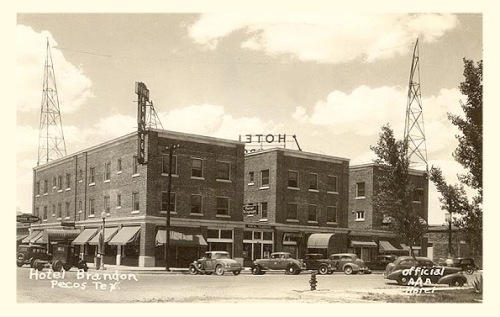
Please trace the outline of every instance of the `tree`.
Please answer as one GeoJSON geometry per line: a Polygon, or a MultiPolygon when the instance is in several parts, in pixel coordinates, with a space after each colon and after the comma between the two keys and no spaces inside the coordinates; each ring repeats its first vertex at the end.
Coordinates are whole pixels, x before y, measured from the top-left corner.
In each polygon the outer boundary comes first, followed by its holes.
{"type": "Polygon", "coordinates": [[[409,245],[411,254],[414,255],[413,246],[416,242],[421,240],[427,231],[427,224],[421,216],[413,210],[413,195],[416,188],[409,182],[409,166],[410,162],[407,155],[408,145],[406,141],[396,140],[393,131],[388,124],[382,127],[377,145],[369,147],[377,156],[375,162],[380,168],[383,171],[376,181],[377,190],[374,195],[373,200],[373,207],[375,211],[388,216],[391,221],[389,229],[398,235],[409,245]]]}

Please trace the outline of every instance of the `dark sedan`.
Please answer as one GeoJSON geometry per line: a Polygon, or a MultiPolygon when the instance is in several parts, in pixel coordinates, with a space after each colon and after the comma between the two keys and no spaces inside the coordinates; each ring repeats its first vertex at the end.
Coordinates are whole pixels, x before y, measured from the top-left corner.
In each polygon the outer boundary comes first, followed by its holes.
{"type": "Polygon", "coordinates": [[[378,255],[369,262],[366,262],[366,265],[372,270],[385,270],[387,265],[388,264],[394,262],[397,258],[397,256],[393,255],[378,255]]]}

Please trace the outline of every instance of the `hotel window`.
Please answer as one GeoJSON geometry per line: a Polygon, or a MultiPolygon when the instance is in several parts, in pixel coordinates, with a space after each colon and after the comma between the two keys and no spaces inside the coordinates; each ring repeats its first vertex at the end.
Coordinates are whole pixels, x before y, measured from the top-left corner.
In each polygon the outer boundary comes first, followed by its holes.
{"type": "Polygon", "coordinates": [[[108,196],[104,196],[104,211],[109,214],[110,212],[110,197],[108,196]]]}
{"type": "Polygon", "coordinates": [[[364,211],[356,211],[356,221],[364,221],[364,217],[365,215],[364,211]]]}
{"type": "Polygon", "coordinates": [[[191,213],[194,214],[201,214],[203,213],[202,206],[202,196],[200,195],[191,195],[191,213]]]}
{"type": "Polygon", "coordinates": [[[317,206],[315,205],[308,205],[308,221],[311,222],[317,222],[317,206]]]}
{"type": "Polygon", "coordinates": [[[43,220],[47,220],[48,215],[47,206],[44,206],[43,209],[43,220]]]}
{"type": "Polygon", "coordinates": [[[132,173],[133,175],[138,174],[138,158],[135,154],[133,157],[133,169],[132,173]]]}
{"type": "Polygon", "coordinates": [[[318,190],[318,175],[314,173],[310,173],[309,176],[309,190],[318,190]]]}
{"type": "Polygon", "coordinates": [[[266,170],[262,170],[261,173],[261,187],[269,187],[269,171],[268,169],[266,170]]]}
{"type": "Polygon", "coordinates": [[[47,194],[48,192],[48,180],[44,180],[44,187],[43,191],[44,189],[44,194],[47,194]]]}
{"type": "Polygon", "coordinates": [[[365,197],[365,182],[358,182],[360,183],[356,183],[356,197],[365,197]]]}
{"type": "Polygon", "coordinates": [[[190,161],[192,161],[192,177],[202,178],[203,176],[203,160],[201,159],[194,158],[190,161]]]}
{"type": "MultiPolygon", "coordinates": [[[[167,154],[163,154],[162,157],[162,174],[167,174],[168,176],[169,170],[169,155],[167,154]]],[[[172,156],[172,175],[177,175],[177,158],[176,156],[172,156]]]]}
{"type": "Polygon", "coordinates": [[[104,178],[105,182],[106,180],[110,180],[111,174],[111,164],[110,162],[106,162],[104,166],[104,178]]]}
{"type": "Polygon", "coordinates": [[[70,189],[71,187],[71,175],[72,174],[68,173],[66,175],[66,189],[70,189]]]}
{"type": "Polygon", "coordinates": [[[95,183],[95,168],[93,167],[92,166],[89,170],[89,184],[95,183]]]}
{"type": "Polygon", "coordinates": [[[268,203],[266,202],[262,202],[261,205],[261,219],[267,219],[268,217],[268,203]]]}
{"type": "Polygon", "coordinates": [[[39,207],[36,207],[35,210],[35,216],[39,217],[40,216],[39,213],[39,207]]]}
{"type": "Polygon", "coordinates": [[[424,195],[424,190],[421,188],[417,188],[414,190],[413,201],[413,202],[420,203],[424,202],[423,201],[424,195]]]}
{"type": "Polygon", "coordinates": [[[120,157],[118,160],[117,158],[117,172],[121,172],[122,170],[122,161],[120,157]]]}
{"type": "Polygon", "coordinates": [[[94,216],[95,214],[95,199],[91,198],[89,200],[89,216],[94,216]]]}
{"type": "Polygon", "coordinates": [[[40,195],[40,181],[37,181],[36,184],[36,195],[40,195]]]}
{"type": "Polygon", "coordinates": [[[83,175],[83,171],[81,168],[79,171],[79,180],[82,181],[84,177],[83,175]]]}
{"type": "Polygon", "coordinates": [[[83,210],[83,201],[81,200],[79,200],[78,205],[78,211],[80,214],[83,210]]]}
{"type": "Polygon", "coordinates": [[[298,205],[294,203],[288,203],[287,206],[287,219],[293,220],[297,220],[298,218],[298,205]]]}
{"type": "Polygon", "coordinates": [[[248,183],[249,185],[253,185],[254,183],[254,172],[252,171],[248,173],[248,177],[249,177],[248,183]]]}
{"type": "Polygon", "coordinates": [[[118,193],[116,197],[116,200],[117,208],[120,208],[122,204],[122,197],[120,193],[118,193]]]}
{"type": "Polygon", "coordinates": [[[52,205],[52,216],[55,217],[56,215],[56,205],[54,205],[56,204],[52,205]]]}
{"type": "Polygon", "coordinates": [[[229,198],[227,197],[217,197],[216,200],[217,208],[217,212],[216,210],[217,215],[229,215],[229,198]]]}
{"type": "Polygon", "coordinates": [[[60,203],[58,203],[57,210],[57,218],[60,219],[62,218],[62,204],[60,203]]]}
{"type": "Polygon", "coordinates": [[[170,194],[170,208],[167,208],[168,204],[167,200],[168,195],[167,192],[162,192],[162,206],[161,211],[165,212],[166,214],[167,209],[172,213],[176,212],[176,194],[172,192],[170,194]]]}
{"type": "Polygon", "coordinates": [[[68,218],[70,217],[70,204],[71,203],[67,202],[65,204],[65,217],[68,218]]]}
{"type": "Polygon", "coordinates": [[[338,192],[338,180],[337,176],[327,176],[327,192],[338,192]]]}
{"type": "Polygon", "coordinates": [[[62,182],[62,176],[58,176],[58,190],[62,190],[62,185],[63,187],[62,182]]]}
{"type": "Polygon", "coordinates": [[[231,166],[229,162],[217,162],[217,179],[220,180],[230,180],[230,166],[231,166]]]}
{"type": "Polygon", "coordinates": [[[293,188],[299,188],[299,172],[295,171],[288,171],[288,187],[293,188]]]}
{"type": "Polygon", "coordinates": [[[56,177],[53,177],[52,187],[55,188],[57,188],[57,181],[56,177]]]}
{"type": "Polygon", "coordinates": [[[327,222],[337,222],[337,206],[327,206],[327,222]]]}
{"type": "Polygon", "coordinates": [[[138,211],[140,210],[139,197],[139,193],[137,192],[133,192],[132,195],[132,211],[138,211]]]}

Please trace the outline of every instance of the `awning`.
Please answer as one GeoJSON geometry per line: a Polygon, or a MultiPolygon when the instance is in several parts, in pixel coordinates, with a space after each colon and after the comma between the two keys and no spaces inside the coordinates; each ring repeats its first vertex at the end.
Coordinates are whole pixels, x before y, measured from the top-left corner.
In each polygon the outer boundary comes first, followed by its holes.
{"type": "Polygon", "coordinates": [[[330,240],[334,235],[335,234],[325,233],[314,233],[316,234],[311,234],[308,239],[307,246],[307,248],[328,248],[328,245],[330,240]]]}
{"type": "Polygon", "coordinates": [[[73,240],[72,244],[75,245],[83,245],[87,243],[97,232],[98,228],[87,228],[82,231],[78,237],[73,240]]]}
{"type": "Polygon", "coordinates": [[[136,240],[138,236],[140,231],[140,227],[139,226],[136,226],[132,227],[122,227],[114,237],[109,241],[109,245],[125,245],[132,242],[136,240]]]}
{"type": "MultiPolygon", "coordinates": [[[[106,227],[104,232],[105,236],[104,242],[107,243],[109,243],[112,238],[116,235],[118,231],[118,227],[112,227],[108,228],[106,227]]],[[[99,245],[99,237],[101,233],[101,230],[98,231],[100,232],[96,234],[87,242],[91,245],[99,245]]]]}
{"type": "Polygon", "coordinates": [[[80,230],[76,229],[45,229],[43,233],[43,236],[41,240],[42,243],[55,242],[63,241],[64,242],[69,242],[74,240],[80,234],[80,230]]]}
{"type": "MultiPolygon", "coordinates": [[[[207,243],[204,238],[201,234],[188,234],[180,233],[176,231],[169,231],[170,241],[170,245],[173,246],[187,247],[188,246],[207,246],[207,243]]],[[[156,237],[156,245],[162,245],[166,243],[166,230],[158,230],[156,237]]]]}
{"type": "Polygon", "coordinates": [[[22,240],[22,243],[33,243],[39,238],[43,235],[43,231],[39,231],[37,229],[36,231],[32,231],[27,237],[22,240]]]}
{"type": "Polygon", "coordinates": [[[354,247],[377,247],[377,244],[373,241],[361,241],[351,240],[351,246],[354,247]]]}
{"type": "Polygon", "coordinates": [[[379,242],[379,251],[382,252],[389,252],[400,251],[400,250],[394,247],[389,241],[381,240],[379,242]]]}

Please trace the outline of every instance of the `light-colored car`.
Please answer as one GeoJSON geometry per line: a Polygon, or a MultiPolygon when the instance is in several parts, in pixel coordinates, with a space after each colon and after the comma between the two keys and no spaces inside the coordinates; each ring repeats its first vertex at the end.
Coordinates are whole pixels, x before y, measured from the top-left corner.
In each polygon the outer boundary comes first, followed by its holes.
{"type": "Polygon", "coordinates": [[[329,258],[332,262],[332,265],[336,271],[342,271],[347,275],[360,273],[369,274],[371,273],[371,270],[366,266],[364,261],[359,258],[356,254],[350,253],[340,253],[336,254],[332,254],[329,258]]]}
{"type": "Polygon", "coordinates": [[[195,261],[189,265],[189,270],[190,274],[204,274],[211,275],[213,272],[217,275],[222,275],[226,272],[231,272],[235,275],[239,275],[243,269],[241,263],[238,262],[230,257],[229,253],[225,251],[209,251],[205,253],[205,257],[195,261]]]}
{"type": "Polygon", "coordinates": [[[269,258],[255,260],[252,265],[252,274],[257,275],[261,275],[268,271],[285,271],[286,274],[291,274],[295,275],[300,273],[302,270],[306,269],[304,263],[300,260],[292,258],[290,253],[286,252],[275,252],[270,254],[269,258]]]}

